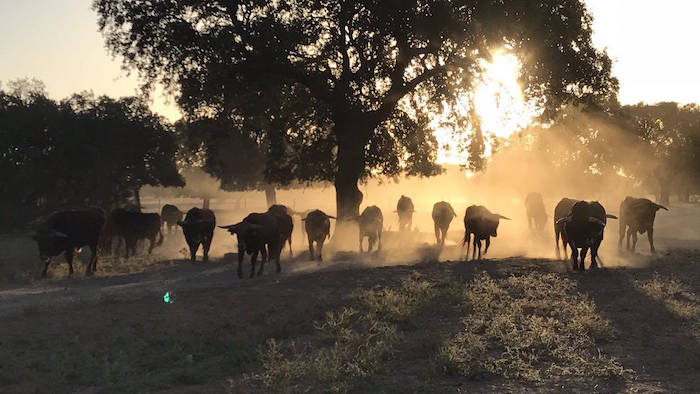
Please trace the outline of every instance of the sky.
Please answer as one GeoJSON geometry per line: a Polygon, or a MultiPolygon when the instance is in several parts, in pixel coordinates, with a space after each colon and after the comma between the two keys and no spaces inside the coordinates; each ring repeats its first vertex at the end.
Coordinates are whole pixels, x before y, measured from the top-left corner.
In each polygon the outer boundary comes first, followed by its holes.
{"type": "MultiPolygon", "coordinates": [[[[91,0],[0,0],[0,82],[31,76],[44,81],[50,96],[55,99],[61,99],[73,93],[87,90],[116,97],[134,94],[138,85],[136,77],[122,70],[120,59],[113,58],[104,47],[104,42],[97,28],[97,16],[91,9],[91,0]]],[[[700,103],[700,54],[696,40],[700,35],[700,1],[692,0],[585,0],[594,17],[594,42],[598,47],[607,49],[614,62],[613,73],[620,81],[620,101],[624,104],[643,102],[676,101],[683,103],[700,103]]],[[[152,108],[171,120],[178,119],[179,113],[172,103],[157,94],[152,108]]]]}

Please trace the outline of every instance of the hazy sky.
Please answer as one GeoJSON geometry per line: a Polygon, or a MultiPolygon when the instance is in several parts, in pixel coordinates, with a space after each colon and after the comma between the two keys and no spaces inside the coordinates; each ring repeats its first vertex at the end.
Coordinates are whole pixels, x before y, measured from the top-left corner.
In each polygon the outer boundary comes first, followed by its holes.
{"type": "MultiPolygon", "coordinates": [[[[90,8],[91,0],[0,0],[0,81],[4,82],[21,77],[34,77],[43,80],[51,97],[61,99],[75,92],[91,90],[98,94],[117,96],[133,94],[137,84],[135,76],[128,77],[121,69],[119,61],[113,59],[104,48],[103,40],[97,30],[96,15],[90,8]]],[[[606,47],[614,61],[614,73],[620,80],[620,99],[623,104],[640,102],[674,101],[700,103],[700,57],[695,40],[700,36],[700,1],[692,0],[586,0],[594,16],[595,43],[600,47],[606,47]]],[[[153,108],[172,119],[178,112],[158,99],[153,108]]]]}

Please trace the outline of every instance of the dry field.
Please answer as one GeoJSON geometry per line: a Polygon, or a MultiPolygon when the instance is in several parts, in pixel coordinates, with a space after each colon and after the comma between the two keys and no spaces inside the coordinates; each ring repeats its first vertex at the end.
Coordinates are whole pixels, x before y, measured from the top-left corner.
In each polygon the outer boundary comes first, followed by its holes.
{"type": "MultiPolygon", "coordinates": [[[[568,263],[545,258],[499,256],[509,252],[500,237],[489,259],[476,262],[458,261],[459,246],[451,245],[441,254],[429,245],[430,234],[412,234],[413,240],[388,234],[385,251],[372,255],[329,251],[326,263],[309,262],[298,243],[295,258],[284,257],[282,275],[275,275],[270,264],[261,278],[237,280],[229,254],[208,263],[191,263],[178,256],[182,235],[170,236],[160,254],[127,261],[113,257],[102,258],[96,278],[84,278],[80,263],[74,278],[65,278],[65,263],[51,267],[49,281],[36,280],[38,264],[27,262],[35,247],[24,238],[5,237],[3,261],[0,294],[0,393],[197,392],[389,392],[697,392],[700,387],[700,246],[695,239],[658,238],[659,256],[647,256],[647,247],[640,241],[640,254],[617,254],[614,233],[606,234],[607,250],[603,255],[606,269],[571,273],[568,263]],[[402,243],[418,244],[407,257],[402,243]],[[173,303],[163,302],[166,291],[172,295],[173,303]]],[[[236,243],[222,241],[221,254],[236,243]]],[[[459,225],[455,225],[453,241],[459,239],[459,225]]]]}

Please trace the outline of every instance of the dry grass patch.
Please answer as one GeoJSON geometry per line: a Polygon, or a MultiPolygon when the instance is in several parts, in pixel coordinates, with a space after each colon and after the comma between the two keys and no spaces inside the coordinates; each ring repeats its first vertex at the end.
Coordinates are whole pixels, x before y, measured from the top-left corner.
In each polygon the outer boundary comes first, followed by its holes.
{"type": "Polygon", "coordinates": [[[324,320],[315,323],[316,334],[303,344],[296,342],[281,343],[271,338],[260,353],[263,370],[257,377],[270,392],[346,392],[353,386],[353,382],[376,374],[381,367],[382,361],[392,353],[401,338],[398,324],[411,319],[419,308],[429,302],[434,292],[431,284],[416,274],[402,281],[399,289],[379,288],[352,293],[348,298],[353,305],[336,312],[328,312],[324,320]]]}
{"type": "Polygon", "coordinates": [[[492,375],[535,382],[541,382],[571,378],[581,378],[621,376],[625,371],[615,358],[605,355],[598,349],[597,342],[613,339],[616,334],[610,323],[599,315],[592,301],[576,291],[574,282],[559,275],[534,273],[503,279],[495,279],[484,273],[469,283],[463,293],[464,300],[471,313],[463,319],[463,328],[456,336],[445,342],[440,351],[439,357],[445,372],[476,378],[492,375]]]}
{"type": "Polygon", "coordinates": [[[645,294],[650,297],[660,302],[674,315],[682,320],[689,322],[693,327],[693,334],[700,339],[700,298],[691,289],[691,287],[674,277],[663,277],[656,272],[651,279],[635,281],[635,286],[645,294]]]}

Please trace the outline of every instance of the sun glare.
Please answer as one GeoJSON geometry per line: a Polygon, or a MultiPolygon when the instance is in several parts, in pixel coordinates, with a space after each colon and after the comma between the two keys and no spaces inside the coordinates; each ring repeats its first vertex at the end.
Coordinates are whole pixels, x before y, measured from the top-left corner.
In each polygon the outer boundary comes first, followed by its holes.
{"type": "MultiPolygon", "coordinates": [[[[479,78],[479,82],[472,93],[471,102],[480,118],[486,144],[485,153],[488,157],[491,152],[490,137],[507,138],[517,131],[527,126],[537,114],[537,109],[534,104],[526,101],[523,95],[518,79],[521,66],[516,56],[510,53],[500,52],[492,56],[492,62],[483,62],[482,67],[484,72],[479,78]]],[[[463,164],[467,162],[467,155],[463,148],[467,143],[469,132],[447,128],[441,125],[448,114],[444,113],[433,122],[436,138],[439,144],[438,161],[443,164],[463,164]]],[[[465,96],[460,101],[460,108],[452,109],[445,107],[444,111],[456,110],[459,116],[467,116],[470,105],[470,97],[465,96]]]]}

